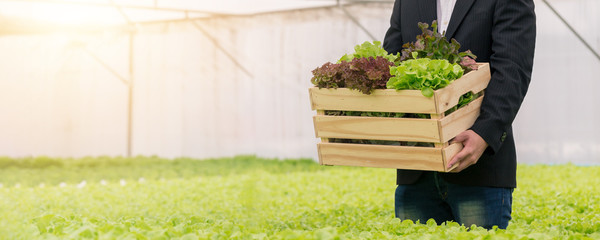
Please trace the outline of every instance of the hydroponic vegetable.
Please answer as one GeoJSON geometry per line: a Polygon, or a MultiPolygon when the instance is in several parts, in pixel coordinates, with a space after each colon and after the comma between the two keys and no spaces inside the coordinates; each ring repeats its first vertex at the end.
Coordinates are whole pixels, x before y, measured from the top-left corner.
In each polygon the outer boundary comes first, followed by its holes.
{"type": "Polygon", "coordinates": [[[389,69],[394,63],[381,56],[376,57],[360,58],[355,58],[350,61],[344,61],[335,64],[331,63],[325,63],[323,66],[313,70],[313,77],[311,81],[314,85],[320,88],[333,88],[344,87],[360,91],[365,94],[369,94],[375,89],[384,89],[388,80],[391,77],[389,69]]]}
{"type": "Polygon", "coordinates": [[[446,86],[456,79],[460,78],[463,74],[463,69],[456,63],[452,64],[447,60],[434,60],[427,58],[420,58],[416,59],[412,59],[401,62],[399,66],[390,68],[390,73],[395,76],[392,76],[387,83],[387,88],[400,90],[405,89],[410,89],[421,90],[422,94],[427,97],[432,97],[435,90],[446,86]]]}
{"type": "Polygon", "coordinates": [[[367,41],[362,44],[354,46],[355,52],[351,54],[346,54],[339,59],[338,63],[345,61],[351,61],[356,58],[368,58],[372,57],[374,58],[379,56],[383,57],[389,61],[394,62],[398,58],[398,54],[394,55],[393,54],[389,54],[386,50],[381,47],[381,42],[377,41],[373,41],[373,43],[367,41]]]}
{"type": "Polygon", "coordinates": [[[279,161],[248,156],[233,158],[209,159],[163,159],[155,157],[62,159],[56,158],[18,159],[0,158],[0,229],[0,239],[256,239],[537,239],[600,239],[600,186],[600,174],[600,166],[552,165],[518,165],[517,177],[519,184],[514,193],[512,219],[507,229],[488,230],[474,226],[461,226],[453,221],[439,226],[432,221],[415,222],[394,218],[393,208],[396,170],[390,169],[347,167],[324,167],[309,159],[279,161]]]}
{"type": "Polygon", "coordinates": [[[437,30],[437,21],[434,20],[431,25],[432,29],[430,31],[428,23],[418,23],[419,27],[422,31],[422,34],[417,36],[415,42],[404,44],[401,56],[396,61],[396,66],[400,62],[412,59],[422,58],[439,59],[443,59],[447,60],[451,63],[458,63],[466,73],[477,68],[477,63],[473,60],[477,57],[469,51],[459,52],[460,44],[454,39],[448,41],[444,35],[440,34],[437,30]]]}

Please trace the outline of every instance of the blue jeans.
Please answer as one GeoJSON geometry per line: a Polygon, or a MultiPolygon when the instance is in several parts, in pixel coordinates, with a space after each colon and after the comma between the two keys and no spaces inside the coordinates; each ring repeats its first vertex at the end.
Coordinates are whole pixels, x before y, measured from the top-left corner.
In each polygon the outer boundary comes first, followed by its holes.
{"type": "Polygon", "coordinates": [[[487,229],[491,229],[495,225],[502,229],[506,229],[511,218],[512,198],[513,188],[480,187],[459,185],[448,183],[436,172],[424,172],[420,179],[415,184],[409,185],[399,185],[396,190],[395,195],[395,213],[397,218],[403,219],[409,219],[415,221],[419,220],[423,223],[432,218],[439,224],[448,221],[453,221],[469,227],[473,224],[487,229]]]}

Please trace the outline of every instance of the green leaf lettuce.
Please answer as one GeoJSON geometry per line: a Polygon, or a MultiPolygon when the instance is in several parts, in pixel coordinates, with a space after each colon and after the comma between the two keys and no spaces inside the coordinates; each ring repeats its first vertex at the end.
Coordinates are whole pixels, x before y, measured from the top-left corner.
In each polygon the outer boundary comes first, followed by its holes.
{"type": "Polygon", "coordinates": [[[394,76],[389,79],[386,85],[388,89],[398,89],[396,90],[408,89],[421,90],[422,94],[427,97],[433,96],[433,91],[442,88],[446,86],[456,79],[461,78],[464,72],[460,65],[455,63],[451,64],[448,60],[442,59],[441,60],[437,59],[433,60],[428,58],[421,58],[417,59],[410,59],[402,62],[399,66],[390,68],[390,74],[394,76]]]}

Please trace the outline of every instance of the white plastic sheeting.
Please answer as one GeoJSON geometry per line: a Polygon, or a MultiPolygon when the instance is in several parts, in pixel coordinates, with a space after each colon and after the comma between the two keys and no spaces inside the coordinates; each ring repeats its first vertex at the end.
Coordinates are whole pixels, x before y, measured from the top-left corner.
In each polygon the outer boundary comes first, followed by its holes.
{"type": "MultiPolygon", "coordinates": [[[[536,1],[536,6],[538,33],[532,81],[526,98],[514,124],[519,162],[554,163],[571,162],[581,164],[600,164],[600,112],[600,62],[552,12],[542,1],[536,1]]],[[[564,1],[549,1],[552,5],[596,51],[600,53],[600,2],[593,0],[564,1]]]]}
{"type": "MultiPolygon", "coordinates": [[[[353,46],[371,39],[337,7],[233,17],[216,17],[190,22],[179,22],[139,26],[133,38],[133,83],[132,154],[203,158],[249,154],[278,158],[316,157],[316,144],[308,95],[312,69],[351,51],[353,46]]],[[[91,34],[0,35],[0,154],[14,157],[36,155],[71,157],[127,154],[128,85],[123,82],[131,79],[129,71],[129,33],[114,30],[91,34]]],[[[600,63],[569,31],[541,1],[537,1],[538,37],[533,78],[528,95],[515,122],[515,130],[519,160],[526,162],[599,164],[600,158],[600,127],[597,123],[600,116],[599,97],[595,93],[599,86],[600,63]]],[[[596,1],[551,1],[599,52],[600,48],[599,8],[596,1]],[[585,9],[585,14],[574,14],[578,8],[585,9]]],[[[392,4],[363,4],[346,7],[377,39],[382,40],[389,23],[392,4]]]]}
{"type": "MultiPolygon", "coordinates": [[[[316,147],[308,95],[310,84],[311,70],[327,61],[334,61],[358,43],[368,40],[365,34],[337,8],[257,15],[252,17],[214,18],[192,22],[160,24],[141,26],[134,37],[133,76],[134,85],[132,155],[158,155],[166,157],[186,156],[199,158],[251,154],[273,157],[316,157],[316,147]]],[[[128,51],[129,35],[123,32],[81,35],[30,35],[8,36],[0,38],[3,80],[0,95],[2,113],[0,133],[0,153],[11,156],[42,155],[60,156],[126,155],[127,137],[127,86],[117,76],[128,79],[128,51]],[[94,55],[113,70],[114,75],[95,60],[94,55]]],[[[388,22],[381,14],[390,15],[389,5],[352,6],[360,20],[382,38],[388,22]]]]}
{"type": "MultiPolygon", "coordinates": [[[[0,154],[11,156],[44,155],[55,156],[112,155],[122,155],[126,149],[127,89],[123,83],[99,65],[78,43],[67,37],[61,35],[45,36],[20,35],[0,37],[0,115],[0,154]]],[[[99,41],[93,36],[78,37],[79,41],[89,42],[88,47],[110,63],[113,68],[122,75],[127,76],[128,65],[126,36],[115,35],[103,37],[103,41],[99,41]]]]}
{"type": "Polygon", "coordinates": [[[64,25],[79,25],[86,24],[97,25],[126,24],[132,22],[137,23],[150,21],[208,17],[230,15],[250,15],[271,12],[302,9],[336,5],[336,0],[255,0],[251,1],[243,0],[221,0],[217,1],[211,0],[0,0],[0,19],[11,21],[14,25],[16,20],[27,20],[56,23],[64,25]]]}

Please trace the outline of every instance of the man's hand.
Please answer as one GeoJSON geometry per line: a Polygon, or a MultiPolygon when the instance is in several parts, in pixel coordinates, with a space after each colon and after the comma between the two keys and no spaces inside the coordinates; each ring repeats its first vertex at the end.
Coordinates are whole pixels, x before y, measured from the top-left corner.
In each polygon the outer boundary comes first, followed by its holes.
{"type": "Polygon", "coordinates": [[[471,130],[467,130],[457,135],[450,143],[463,143],[463,149],[454,156],[448,164],[448,169],[454,165],[458,164],[456,168],[451,171],[455,173],[459,172],[472,165],[476,163],[486,149],[488,145],[483,138],[481,138],[478,134],[471,130]]]}

